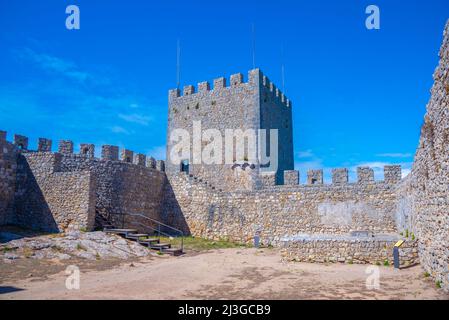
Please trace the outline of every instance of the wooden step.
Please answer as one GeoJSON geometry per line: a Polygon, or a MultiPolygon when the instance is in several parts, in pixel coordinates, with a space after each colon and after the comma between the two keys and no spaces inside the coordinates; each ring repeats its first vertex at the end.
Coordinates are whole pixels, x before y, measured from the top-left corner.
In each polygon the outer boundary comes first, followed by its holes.
{"type": "Polygon", "coordinates": [[[132,233],[128,233],[126,236],[126,238],[131,238],[136,239],[146,237],[150,236],[147,234],[132,233]]]}
{"type": "Polygon", "coordinates": [[[129,234],[133,234],[137,233],[137,230],[135,229],[105,229],[104,232],[107,233],[111,233],[121,235],[127,236],[125,235],[129,234]]]}
{"type": "Polygon", "coordinates": [[[171,248],[171,244],[169,243],[157,243],[153,244],[149,244],[150,248],[155,249],[167,249],[171,248]]]}
{"type": "Polygon", "coordinates": [[[183,251],[181,249],[177,248],[168,248],[166,249],[165,249],[160,250],[164,253],[166,253],[174,256],[178,256],[183,254],[183,251]]]}
{"type": "Polygon", "coordinates": [[[113,232],[117,233],[121,232],[125,233],[123,232],[132,233],[137,233],[137,230],[135,229],[105,229],[105,232],[113,232]]]}
{"type": "Polygon", "coordinates": [[[138,240],[138,243],[143,244],[149,245],[155,243],[159,243],[159,239],[157,238],[148,238],[146,239],[138,240]]]}

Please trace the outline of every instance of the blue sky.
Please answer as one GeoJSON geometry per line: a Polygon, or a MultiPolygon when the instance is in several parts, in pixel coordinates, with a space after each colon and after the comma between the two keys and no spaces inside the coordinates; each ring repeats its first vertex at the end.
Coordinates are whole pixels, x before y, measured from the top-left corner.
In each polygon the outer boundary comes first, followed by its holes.
{"type": "Polygon", "coordinates": [[[246,73],[252,66],[252,41],[251,24],[255,24],[256,66],[281,87],[281,52],[284,47],[285,79],[285,93],[293,101],[295,161],[304,181],[306,169],[324,168],[327,180],[332,167],[354,167],[367,164],[375,167],[377,176],[381,178],[381,167],[388,163],[398,163],[409,169],[413,159],[438,57],[444,24],[449,17],[449,0],[408,1],[393,0],[377,1],[235,1],[108,1],[104,0],[48,1],[0,0],[0,129],[8,131],[8,140],[15,133],[28,135],[33,149],[38,137],[52,138],[55,150],[58,139],[65,139],[96,144],[98,153],[102,144],[113,144],[160,158],[164,157],[167,110],[167,90],[176,86],[176,40],[180,38],[182,49],[181,86],[239,72],[246,73]],[[365,7],[376,4],[381,10],[381,30],[365,29],[365,7]],[[65,29],[66,5],[77,4],[81,12],[81,30],[65,29]]]}

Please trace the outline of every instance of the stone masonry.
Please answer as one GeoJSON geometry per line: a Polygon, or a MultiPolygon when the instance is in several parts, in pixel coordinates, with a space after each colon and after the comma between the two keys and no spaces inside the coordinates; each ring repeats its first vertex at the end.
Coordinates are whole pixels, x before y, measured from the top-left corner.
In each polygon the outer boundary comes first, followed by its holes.
{"type": "MultiPolygon", "coordinates": [[[[373,168],[357,167],[357,181],[349,181],[348,168],[332,169],[332,184],[323,183],[323,170],[308,170],[306,184],[299,183],[299,172],[293,169],[292,104],[259,69],[250,70],[246,83],[242,74],[233,74],[230,79],[218,78],[213,81],[213,90],[208,82],[198,83],[198,93],[193,85],[184,87],[183,94],[177,89],[169,91],[167,145],[167,162],[110,145],[101,146],[101,159],[95,158],[95,145],[82,143],[78,153],[74,153],[74,143],[69,140],[60,140],[56,153],[51,139],[39,138],[37,150],[30,150],[27,137],[15,134],[12,142],[7,141],[6,132],[0,130],[0,225],[11,224],[54,232],[95,228],[110,224],[117,227],[133,227],[144,230],[152,225],[136,214],[166,223],[192,235],[213,239],[226,239],[243,243],[252,243],[257,234],[262,244],[280,246],[285,258],[291,260],[317,262],[374,263],[391,262],[392,247],[398,239],[406,240],[400,252],[403,266],[419,262],[443,289],[449,290],[449,21],[440,52],[440,63],[434,74],[434,84],[411,174],[402,180],[401,166],[384,166],[384,180],[375,181],[373,168]],[[185,129],[191,136],[196,130],[217,129],[223,134],[227,129],[278,129],[280,143],[277,150],[279,157],[278,170],[272,170],[250,159],[236,159],[230,164],[202,164],[189,157],[177,163],[172,161],[171,149],[177,142],[169,138],[176,129],[185,129]],[[195,126],[201,120],[201,129],[195,126]]],[[[196,142],[192,140],[189,144],[195,155],[196,142]]],[[[258,136],[255,147],[261,148],[262,140],[258,136]]]]}
{"type": "Polygon", "coordinates": [[[416,234],[421,264],[445,290],[449,292],[449,20],[444,31],[444,39],[439,54],[440,62],[434,73],[434,84],[431,90],[431,97],[427,107],[427,111],[421,131],[421,135],[411,174],[399,187],[402,193],[398,206],[398,224],[402,232],[407,229],[416,234]]]}
{"type": "Polygon", "coordinates": [[[14,197],[16,182],[17,159],[18,151],[14,145],[6,141],[6,131],[0,131],[0,225],[5,224],[14,215],[14,197]]]}
{"type": "Polygon", "coordinates": [[[314,184],[298,185],[265,185],[262,190],[228,192],[219,190],[206,180],[182,173],[170,178],[169,191],[167,188],[164,209],[164,218],[167,222],[192,234],[217,240],[223,238],[239,242],[252,242],[256,231],[260,234],[261,243],[278,245],[283,237],[299,234],[348,234],[352,231],[363,230],[378,234],[396,234],[396,204],[397,198],[396,185],[382,181],[376,181],[369,185],[358,182],[352,182],[345,184],[318,185],[314,184]]]}
{"type": "MultiPolygon", "coordinates": [[[[244,79],[242,74],[231,75],[229,86],[225,78],[215,78],[212,90],[208,82],[198,83],[198,93],[192,85],[184,87],[183,96],[179,89],[169,90],[169,111],[167,141],[167,150],[171,150],[176,143],[170,139],[177,129],[183,129],[190,133],[190,148],[194,156],[184,160],[188,162],[190,173],[196,176],[200,176],[226,190],[234,190],[240,187],[238,183],[242,179],[235,170],[240,161],[247,161],[252,159],[237,159],[234,153],[234,163],[221,164],[205,164],[192,158],[198,158],[195,154],[201,155],[201,151],[196,150],[198,143],[193,142],[194,133],[198,131],[195,126],[195,122],[201,121],[201,130],[214,129],[218,130],[223,138],[228,129],[239,129],[245,132],[249,129],[256,130],[267,129],[266,141],[269,141],[269,129],[277,129],[279,142],[278,151],[278,169],[275,173],[276,183],[283,183],[283,171],[293,169],[292,107],[291,103],[259,69],[249,70],[247,83],[244,79]]],[[[171,162],[171,153],[167,152],[167,174],[177,173],[181,164],[171,162]]],[[[249,179],[253,184],[249,189],[254,189],[259,185],[257,179],[249,179]]],[[[262,138],[257,137],[256,150],[261,147],[262,138]]],[[[256,165],[256,170],[265,171],[264,167],[258,166],[258,163],[252,163],[256,165]]],[[[199,148],[206,146],[204,141],[199,141],[199,148]]],[[[225,160],[225,151],[223,147],[221,159],[225,160]]],[[[266,150],[269,155],[273,151],[266,150]]]]}
{"type": "Polygon", "coordinates": [[[96,226],[100,227],[104,223],[111,223],[118,226],[127,225],[142,229],[141,224],[151,225],[142,218],[134,218],[129,214],[138,214],[159,220],[160,216],[164,185],[166,180],[163,163],[159,161],[159,170],[156,166],[146,167],[143,155],[137,155],[135,165],[130,160],[133,151],[125,150],[123,161],[118,161],[118,146],[103,146],[103,156],[101,160],[94,157],[94,144],[81,144],[79,154],[73,153],[73,142],[68,140],[60,140],[57,153],[51,151],[52,145],[51,140],[39,138],[37,151],[28,150],[27,137],[21,136],[12,144],[6,141],[6,133],[2,131],[0,135],[0,146],[3,151],[0,160],[0,193],[1,199],[0,224],[13,224],[45,231],[91,230],[96,226]],[[22,146],[18,147],[19,140],[22,146]]]}

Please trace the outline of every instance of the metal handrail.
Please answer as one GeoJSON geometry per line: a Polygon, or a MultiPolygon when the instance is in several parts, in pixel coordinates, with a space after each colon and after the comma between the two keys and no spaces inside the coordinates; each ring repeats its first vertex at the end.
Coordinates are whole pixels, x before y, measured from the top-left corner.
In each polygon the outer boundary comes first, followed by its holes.
{"type": "Polygon", "coordinates": [[[125,221],[124,216],[131,216],[143,218],[147,220],[151,221],[157,224],[158,228],[157,229],[152,227],[153,226],[146,225],[139,222],[136,223],[144,227],[149,228],[157,232],[160,240],[161,234],[162,234],[168,237],[171,237],[171,235],[167,233],[161,231],[160,228],[162,226],[170,229],[180,234],[181,240],[181,251],[183,252],[184,237],[184,233],[180,230],[154,219],[141,214],[125,213],[110,213],[108,214],[122,215],[122,229],[124,226],[125,221]]]}

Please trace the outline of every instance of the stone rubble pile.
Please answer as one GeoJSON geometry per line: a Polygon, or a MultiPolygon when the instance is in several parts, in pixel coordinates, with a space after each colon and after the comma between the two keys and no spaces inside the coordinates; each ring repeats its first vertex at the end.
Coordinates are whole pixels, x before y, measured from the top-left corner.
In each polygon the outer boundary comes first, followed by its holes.
{"type": "Polygon", "coordinates": [[[54,234],[35,237],[25,238],[9,233],[0,233],[0,260],[11,260],[28,258],[35,259],[57,259],[64,260],[74,258],[80,258],[90,260],[109,259],[113,258],[120,259],[128,259],[134,257],[144,257],[152,254],[148,249],[136,243],[124,239],[116,235],[108,234],[101,232],[81,232],[75,231],[64,234],[54,234]]]}

